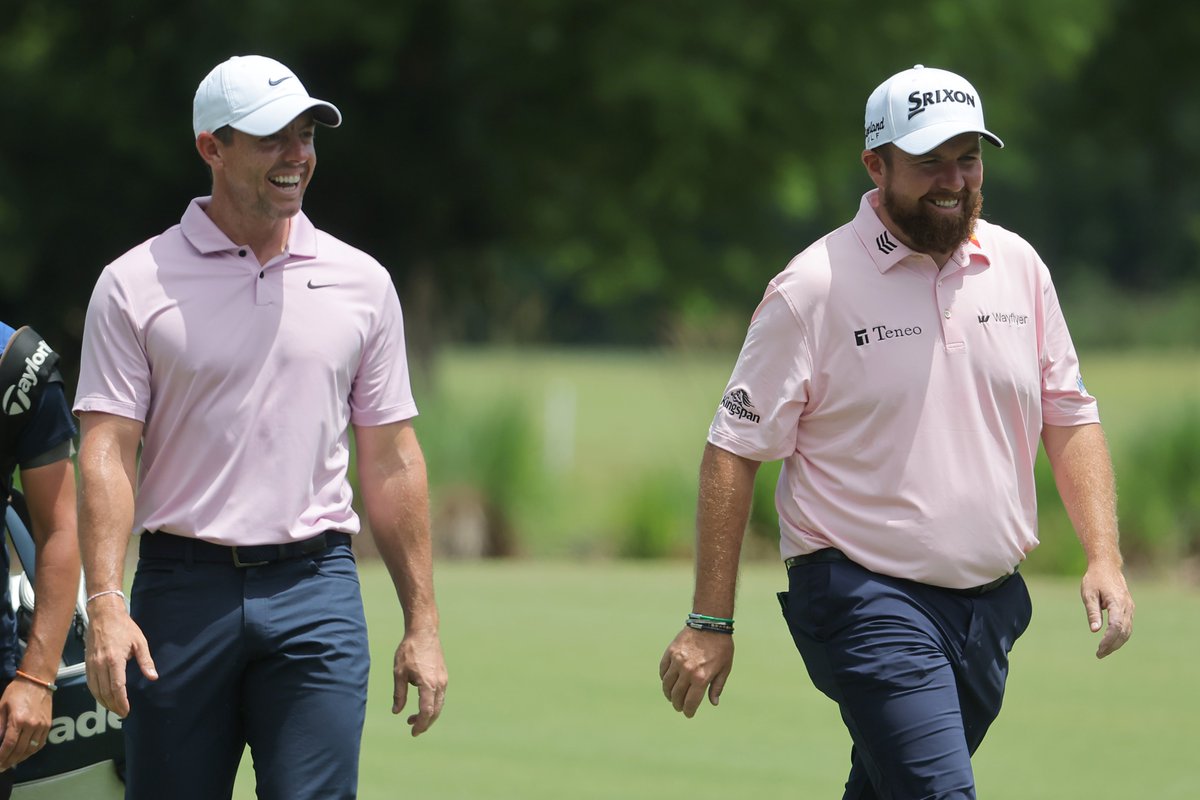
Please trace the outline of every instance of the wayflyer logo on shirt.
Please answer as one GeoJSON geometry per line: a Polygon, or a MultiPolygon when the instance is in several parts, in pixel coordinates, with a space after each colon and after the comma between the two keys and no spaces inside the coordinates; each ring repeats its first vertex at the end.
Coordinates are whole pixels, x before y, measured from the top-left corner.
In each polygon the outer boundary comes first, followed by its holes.
{"type": "Polygon", "coordinates": [[[992,312],[990,313],[981,313],[977,315],[978,321],[981,325],[996,324],[1006,325],[1010,327],[1020,327],[1029,323],[1030,319],[1030,315],[1017,312],[992,312]]]}

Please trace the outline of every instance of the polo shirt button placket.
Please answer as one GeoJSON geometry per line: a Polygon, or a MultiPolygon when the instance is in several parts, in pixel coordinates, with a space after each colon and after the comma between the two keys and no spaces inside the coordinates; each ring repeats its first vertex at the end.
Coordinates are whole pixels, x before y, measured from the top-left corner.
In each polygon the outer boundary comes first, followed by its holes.
{"type": "Polygon", "coordinates": [[[266,275],[265,268],[260,267],[255,284],[255,304],[259,306],[267,306],[272,305],[273,301],[272,292],[265,279],[266,275]]]}

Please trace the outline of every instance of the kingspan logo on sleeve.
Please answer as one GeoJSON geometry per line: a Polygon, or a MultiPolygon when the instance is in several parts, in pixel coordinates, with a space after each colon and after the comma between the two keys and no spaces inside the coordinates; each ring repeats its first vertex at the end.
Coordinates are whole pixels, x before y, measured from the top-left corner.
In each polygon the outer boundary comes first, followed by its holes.
{"type": "Polygon", "coordinates": [[[733,417],[757,424],[761,421],[760,415],[754,412],[754,408],[747,390],[742,388],[735,388],[726,393],[720,405],[733,417]]]}

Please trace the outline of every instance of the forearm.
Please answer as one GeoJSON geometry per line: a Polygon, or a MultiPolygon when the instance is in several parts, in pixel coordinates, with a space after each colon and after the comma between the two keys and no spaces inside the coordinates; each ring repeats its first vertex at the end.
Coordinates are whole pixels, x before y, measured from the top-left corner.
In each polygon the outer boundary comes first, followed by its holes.
{"type": "Polygon", "coordinates": [[[439,619],[434,593],[428,488],[424,459],[418,450],[406,451],[391,465],[368,467],[365,473],[360,471],[361,483],[368,520],[378,550],[389,572],[403,610],[407,632],[424,631],[437,632],[439,619]]]}
{"type": "Polygon", "coordinates": [[[133,487],[110,467],[89,473],[86,469],[82,474],[79,513],[79,533],[80,549],[86,582],[86,591],[89,596],[98,592],[123,588],[125,560],[133,519],[133,487]]]}
{"type": "Polygon", "coordinates": [[[88,595],[123,587],[125,560],[134,517],[136,454],[142,428],[141,422],[95,413],[81,415],[81,447],[78,461],[81,483],[78,501],[79,515],[79,541],[88,595]]]}
{"type": "Polygon", "coordinates": [[[1058,492],[1083,548],[1089,564],[1107,562],[1120,566],[1122,562],[1119,546],[1115,484],[1111,460],[1103,431],[1098,423],[1073,427],[1044,426],[1043,441],[1054,474],[1058,492]]]}
{"type": "Polygon", "coordinates": [[[693,612],[724,618],[733,618],[738,568],[746,525],[749,517],[754,481],[760,463],[740,457],[708,443],[702,460],[697,511],[695,590],[693,612]]]}
{"type": "Polygon", "coordinates": [[[21,669],[28,674],[51,680],[57,671],[66,635],[72,619],[78,590],[80,560],[76,530],[76,493],[74,465],[68,458],[37,467],[21,470],[22,484],[30,517],[30,532],[35,543],[34,588],[36,600],[21,669]]]}
{"type": "Polygon", "coordinates": [[[58,670],[66,637],[73,619],[79,584],[80,559],[74,526],[52,530],[39,545],[36,558],[34,593],[36,600],[24,655],[21,662],[21,671],[51,681],[58,670]]]}

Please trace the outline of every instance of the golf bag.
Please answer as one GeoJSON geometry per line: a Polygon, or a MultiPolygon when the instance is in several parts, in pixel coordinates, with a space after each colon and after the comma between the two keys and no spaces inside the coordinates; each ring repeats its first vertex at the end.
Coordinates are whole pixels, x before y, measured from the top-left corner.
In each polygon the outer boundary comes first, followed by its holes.
{"type": "MultiPolygon", "coordinates": [[[[14,767],[14,800],[33,800],[59,798],[85,798],[89,800],[115,800],[123,797],[124,744],[120,718],[100,705],[93,697],[86,684],[84,657],[84,637],[88,623],[84,590],[81,582],[74,617],[55,682],[58,688],[53,697],[53,717],[46,744],[39,752],[14,767]]],[[[19,643],[22,651],[27,638],[35,601],[34,590],[35,549],[21,495],[15,491],[5,510],[5,525],[24,572],[9,577],[9,595],[16,617],[19,643]]]]}

